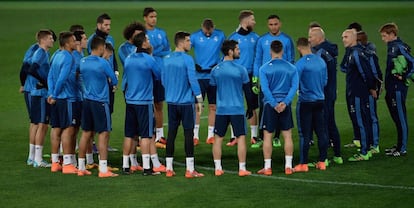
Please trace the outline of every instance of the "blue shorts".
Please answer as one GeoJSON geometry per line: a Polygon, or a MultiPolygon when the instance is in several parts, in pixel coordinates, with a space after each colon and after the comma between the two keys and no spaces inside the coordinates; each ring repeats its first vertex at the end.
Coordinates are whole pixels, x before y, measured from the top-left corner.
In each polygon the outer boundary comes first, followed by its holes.
{"type": "Polygon", "coordinates": [[[111,119],[109,105],[108,103],[104,103],[96,101],[85,99],[82,103],[82,117],[81,126],[84,131],[94,131],[98,133],[101,133],[107,131],[111,131],[111,119]]]}
{"type": "MultiPolygon", "coordinates": [[[[206,95],[207,93],[208,103],[211,104],[216,104],[216,91],[213,90],[209,83],[210,81],[210,79],[198,79],[199,87],[200,85],[201,93],[204,101],[206,95]]],[[[197,104],[197,99],[196,102],[197,104]]]]}
{"type": "Polygon", "coordinates": [[[172,104],[168,104],[168,122],[169,128],[176,129],[177,129],[181,122],[182,122],[183,128],[185,130],[194,128],[195,120],[195,108],[194,104],[178,105],[172,104]]]}
{"type": "Polygon", "coordinates": [[[161,80],[154,80],[153,85],[153,91],[154,101],[155,103],[164,101],[165,99],[165,91],[164,87],[161,82],[161,80]]]}
{"type": "Polygon", "coordinates": [[[244,135],[246,135],[247,130],[246,129],[246,119],[244,115],[216,115],[214,133],[216,134],[220,137],[224,137],[226,133],[228,125],[231,123],[233,130],[235,136],[238,137],[244,135]]]}
{"type": "Polygon", "coordinates": [[[31,101],[31,97],[30,92],[24,92],[24,98],[28,114],[30,120],[30,111],[31,101]]]}
{"type": "Polygon", "coordinates": [[[45,98],[41,96],[30,96],[31,98],[30,111],[30,115],[31,123],[37,124],[42,123],[47,124],[49,123],[50,111],[50,106],[47,102],[46,98],[45,98]]]}
{"type": "Polygon", "coordinates": [[[263,130],[267,130],[269,133],[273,133],[276,130],[288,130],[294,127],[292,116],[291,107],[290,105],[287,105],[285,110],[281,113],[277,113],[275,109],[268,104],[265,104],[261,120],[260,125],[263,130]]]}
{"type": "Polygon", "coordinates": [[[153,108],[153,104],[143,105],[126,104],[125,121],[124,131],[125,133],[125,137],[133,138],[136,136],[141,136],[141,138],[152,138],[154,130],[154,121],[153,108]]]}
{"type": "Polygon", "coordinates": [[[59,128],[63,129],[67,128],[71,126],[75,127],[79,127],[80,126],[81,116],[81,102],[67,101],[69,100],[63,99],[57,99],[55,104],[51,106],[51,124],[52,128],[59,128]]]}

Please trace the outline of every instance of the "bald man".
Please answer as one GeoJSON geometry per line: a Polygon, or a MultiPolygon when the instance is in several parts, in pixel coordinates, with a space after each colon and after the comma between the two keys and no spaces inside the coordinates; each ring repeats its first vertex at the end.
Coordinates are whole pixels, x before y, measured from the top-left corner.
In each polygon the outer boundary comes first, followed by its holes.
{"type": "Polygon", "coordinates": [[[370,125],[369,118],[369,110],[366,105],[371,94],[375,98],[377,97],[376,92],[375,79],[370,66],[369,60],[364,53],[364,49],[361,45],[357,43],[357,34],[355,30],[351,29],[347,29],[342,34],[342,40],[345,48],[349,48],[349,55],[343,58],[347,60],[344,68],[346,72],[346,97],[348,110],[353,126],[359,129],[359,136],[361,139],[361,145],[360,152],[349,158],[348,161],[361,161],[368,160],[372,156],[368,150],[367,135],[369,131],[368,125],[370,125]]]}
{"type": "Polygon", "coordinates": [[[323,59],[326,64],[327,68],[328,81],[324,89],[325,101],[324,112],[325,110],[325,119],[327,122],[327,131],[328,139],[331,140],[334,152],[333,161],[338,164],[342,164],[343,160],[341,156],[340,143],[340,136],[335,120],[335,103],[337,95],[337,69],[336,71],[337,63],[338,49],[337,45],[326,40],[324,30],[319,26],[310,28],[308,38],[310,44],[312,48],[312,53],[319,55],[323,59]]]}

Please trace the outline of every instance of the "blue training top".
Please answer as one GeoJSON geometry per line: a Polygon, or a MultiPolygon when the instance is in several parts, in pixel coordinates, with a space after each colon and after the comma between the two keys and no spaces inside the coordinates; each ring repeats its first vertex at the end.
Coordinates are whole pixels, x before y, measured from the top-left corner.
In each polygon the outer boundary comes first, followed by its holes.
{"type": "Polygon", "coordinates": [[[259,77],[261,84],[261,89],[264,95],[264,99],[263,102],[269,104],[273,107],[276,107],[278,103],[283,102],[287,105],[291,104],[299,84],[299,80],[297,71],[296,67],[287,61],[282,59],[273,59],[267,63],[262,66],[259,70],[259,77]]]}
{"type": "MultiPolygon", "coordinates": [[[[47,79],[49,72],[50,68],[49,57],[49,53],[44,49],[39,47],[34,53],[31,59],[31,66],[30,71],[34,69],[33,67],[34,63],[40,67],[35,70],[30,73],[37,73],[37,74],[42,80],[47,81],[47,79]]],[[[37,84],[40,80],[37,79],[33,76],[29,74],[29,75],[26,82],[28,82],[27,89],[30,89],[30,95],[33,96],[38,96],[47,97],[47,90],[46,88],[38,89],[36,87],[37,84]]]]}
{"type": "Polygon", "coordinates": [[[244,115],[245,110],[244,106],[243,85],[249,83],[249,78],[246,68],[238,64],[233,61],[224,61],[214,67],[211,74],[210,85],[217,86],[217,90],[216,94],[217,99],[216,106],[216,115],[244,115]]]}
{"type": "Polygon", "coordinates": [[[297,69],[299,78],[299,95],[298,102],[311,102],[323,100],[325,99],[324,92],[324,88],[327,83],[327,72],[326,63],[318,55],[312,54],[308,54],[301,57],[295,65],[297,69]]]}
{"type": "Polygon", "coordinates": [[[141,105],[146,104],[153,104],[153,78],[160,79],[160,69],[154,58],[146,53],[141,52],[130,54],[125,60],[124,79],[127,84],[127,88],[125,90],[125,97],[126,103],[131,104],[141,105]]]}
{"type": "MultiPolygon", "coordinates": [[[[125,71],[125,64],[125,62],[124,64],[126,58],[131,54],[136,52],[136,46],[132,44],[128,41],[125,41],[125,42],[121,44],[118,50],[118,55],[122,65],[125,71]]],[[[125,72],[124,72],[122,76],[122,83],[121,87],[122,91],[125,91],[125,82],[126,84],[125,76],[125,72]]]]}
{"type": "Polygon", "coordinates": [[[200,95],[201,91],[197,80],[195,76],[195,65],[192,57],[184,52],[173,52],[164,58],[164,66],[161,71],[161,77],[162,83],[165,89],[165,99],[167,103],[172,104],[193,104],[195,101],[195,96],[200,95]]]}
{"type": "Polygon", "coordinates": [[[234,61],[234,62],[243,66],[247,69],[248,73],[249,74],[253,74],[253,68],[255,52],[256,48],[256,44],[259,37],[258,33],[252,32],[248,33],[247,35],[243,35],[238,32],[234,32],[227,38],[230,40],[234,40],[238,42],[238,44],[240,51],[240,58],[235,60],[234,61]]]}
{"type": "MultiPolygon", "coordinates": [[[[23,64],[28,64],[26,65],[30,66],[32,57],[35,52],[39,47],[38,43],[34,43],[36,44],[31,45],[27,51],[25,53],[23,60],[23,64]]],[[[23,90],[26,92],[30,92],[32,90],[31,87],[32,87],[28,81],[27,83],[28,77],[27,71],[24,71],[20,73],[24,73],[26,78],[23,80],[21,81],[24,81],[24,86],[23,90]]]]}
{"type": "Polygon", "coordinates": [[[101,57],[93,55],[91,55],[82,59],[80,65],[80,70],[84,88],[84,99],[88,99],[91,100],[105,103],[109,103],[109,86],[108,77],[111,81],[111,86],[116,86],[118,82],[114,72],[110,66],[108,61],[101,57]]]}
{"type": "Polygon", "coordinates": [[[49,84],[49,96],[55,99],[66,99],[70,101],[76,101],[78,93],[79,88],[78,83],[76,77],[76,62],[74,56],[69,51],[65,50],[61,50],[61,51],[55,54],[51,68],[48,78],[49,84]]]}

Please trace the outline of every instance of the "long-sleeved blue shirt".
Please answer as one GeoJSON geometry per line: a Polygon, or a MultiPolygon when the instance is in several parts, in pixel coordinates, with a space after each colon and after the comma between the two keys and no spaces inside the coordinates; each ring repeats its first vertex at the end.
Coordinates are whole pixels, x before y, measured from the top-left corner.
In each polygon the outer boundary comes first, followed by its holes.
{"type": "Polygon", "coordinates": [[[125,59],[124,78],[127,83],[127,87],[125,90],[125,97],[126,103],[140,105],[145,104],[149,104],[153,103],[153,79],[155,78],[159,79],[161,75],[160,74],[160,69],[154,58],[146,53],[140,52],[131,54],[125,59]]]}
{"type": "Polygon", "coordinates": [[[95,56],[96,55],[91,55],[82,59],[80,65],[80,70],[83,83],[84,90],[83,94],[85,99],[87,99],[104,103],[109,103],[109,86],[108,77],[111,81],[110,83],[112,86],[116,86],[118,82],[114,72],[109,64],[109,62],[101,57],[95,56]]]}
{"type": "Polygon", "coordinates": [[[216,95],[217,99],[216,104],[216,115],[244,115],[245,110],[244,106],[243,85],[249,82],[249,77],[246,69],[241,65],[237,64],[233,61],[223,61],[213,68],[211,74],[210,85],[217,87],[216,95]]]}
{"type": "Polygon", "coordinates": [[[385,76],[385,87],[387,91],[391,89],[393,91],[408,88],[405,84],[405,79],[414,72],[414,59],[410,53],[410,47],[399,38],[395,40],[387,43],[387,62],[385,76]],[[391,72],[394,67],[394,63],[391,59],[398,57],[396,56],[403,55],[407,61],[408,65],[407,71],[403,76],[404,79],[402,80],[397,79],[391,72]]]}
{"type": "Polygon", "coordinates": [[[299,78],[299,93],[298,102],[311,102],[325,100],[324,89],[327,83],[327,71],[326,64],[322,58],[317,55],[313,54],[308,54],[299,59],[295,65],[297,69],[299,78]]]}
{"type": "Polygon", "coordinates": [[[82,82],[80,76],[80,61],[84,56],[83,52],[80,52],[76,50],[75,49],[72,53],[73,56],[75,61],[76,76],[77,88],[78,88],[76,96],[76,100],[78,101],[82,101],[83,97],[82,92],[83,91],[81,86],[82,82]]]}
{"type": "Polygon", "coordinates": [[[27,79],[29,67],[30,67],[31,59],[34,53],[39,47],[38,43],[34,43],[36,44],[32,44],[25,53],[22,64],[22,67],[20,73],[20,78],[21,86],[24,86],[23,90],[26,92],[30,92],[30,89],[25,88],[25,83],[27,79]]]}
{"type": "Polygon", "coordinates": [[[369,95],[369,89],[376,89],[375,80],[369,61],[369,58],[364,51],[364,48],[359,44],[356,45],[349,48],[349,52],[348,63],[346,69],[346,92],[347,96],[365,97],[369,95]]]}
{"type": "MultiPolygon", "coordinates": [[[[220,62],[221,56],[221,46],[225,39],[225,35],[224,32],[218,29],[214,29],[214,30],[208,38],[203,32],[202,29],[200,29],[192,34],[191,33],[190,39],[192,46],[194,50],[195,63],[199,65],[203,70],[210,70],[216,65],[220,62]]],[[[210,79],[210,73],[201,73],[196,70],[196,75],[198,79],[210,79]]]]}
{"type": "MultiPolygon", "coordinates": [[[[91,40],[96,36],[102,37],[106,42],[106,43],[110,43],[115,49],[115,41],[113,37],[111,35],[105,34],[102,32],[98,30],[95,30],[97,31],[88,38],[87,49],[89,55],[90,55],[92,50],[91,47],[91,40]]],[[[111,67],[114,71],[118,71],[118,65],[115,56],[115,50],[112,55],[109,58],[110,65],[111,67]]]]}
{"type": "Polygon", "coordinates": [[[264,95],[264,99],[263,102],[269,104],[273,107],[276,107],[278,103],[283,102],[287,105],[290,105],[298,88],[299,82],[298,73],[296,67],[287,61],[282,59],[273,59],[267,63],[262,66],[259,70],[259,77],[261,84],[261,89],[264,95]]]}
{"type": "Polygon", "coordinates": [[[165,31],[157,27],[151,30],[147,29],[147,34],[150,42],[153,48],[152,54],[153,56],[161,58],[167,55],[171,52],[170,45],[165,31]]]}
{"type": "Polygon", "coordinates": [[[46,88],[38,89],[36,87],[37,83],[41,82],[31,74],[36,73],[42,80],[47,81],[47,79],[49,72],[50,68],[49,57],[49,53],[44,49],[39,47],[34,53],[31,59],[31,65],[29,75],[26,82],[28,82],[27,89],[30,89],[30,95],[33,96],[40,96],[47,97],[47,90],[46,88]],[[33,68],[33,65],[38,65],[38,68],[33,68]]]}
{"type": "Polygon", "coordinates": [[[326,40],[324,41],[318,45],[312,48],[312,52],[315,54],[319,55],[325,62],[327,67],[327,72],[328,80],[324,91],[325,93],[325,99],[328,100],[336,100],[337,94],[337,63],[338,49],[337,45],[326,40]]]}
{"type": "MultiPolygon", "coordinates": [[[[136,52],[136,46],[132,44],[128,41],[125,41],[125,42],[121,44],[118,50],[118,55],[122,65],[124,69],[125,70],[125,59],[131,54],[136,52]]],[[[122,91],[125,91],[125,86],[126,82],[125,77],[125,71],[124,72],[122,76],[122,85],[121,87],[122,91]]]]}
{"type": "Polygon", "coordinates": [[[259,37],[258,33],[252,32],[247,33],[249,34],[245,34],[245,30],[241,29],[240,27],[238,31],[232,33],[228,38],[230,40],[234,40],[238,42],[238,44],[240,51],[240,58],[235,60],[235,63],[239,64],[245,67],[247,70],[249,74],[253,74],[254,60],[257,41],[259,37]]]}
{"type": "Polygon", "coordinates": [[[281,41],[283,46],[283,53],[282,58],[287,61],[293,64],[294,64],[295,56],[295,48],[292,40],[291,37],[281,31],[279,35],[273,35],[269,32],[260,37],[257,42],[254,63],[254,70],[253,74],[254,76],[258,76],[259,74],[258,70],[262,65],[271,60],[271,55],[270,48],[272,41],[277,40],[281,41]]]}
{"type": "Polygon", "coordinates": [[[164,65],[161,70],[161,77],[162,83],[165,89],[165,99],[167,103],[172,104],[193,104],[195,100],[195,96],[200,95],[201,91],[197,80],[195,76],[195,66],[193,58],[189,55],[184,52],[173,52],[165,57],[163,63],[164,65]]]}
{"type": "Polygon", "coordinates": [[[79,84],[76,78],[76,62],[74,57],[71,52],[66,50],[62,50],[55,54],[51,68],[48,78],[49,88],[49,96],[55,99],[66,99],[70,101],[78,101],[77,97],[79,92],[79,84]]]}

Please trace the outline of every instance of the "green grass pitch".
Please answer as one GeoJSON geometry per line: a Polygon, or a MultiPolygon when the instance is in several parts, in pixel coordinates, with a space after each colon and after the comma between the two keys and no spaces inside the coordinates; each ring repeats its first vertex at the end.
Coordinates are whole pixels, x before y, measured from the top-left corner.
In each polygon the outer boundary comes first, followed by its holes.
{"type": "MultiPolygon", "coordinates": [[[[88,3],[78,2],[0,2],[0,38],[2,49],[0,53],[0,89],[1,94],[0,113],[0,207],[392,207],[412,207],[414,192],[413,132],[409,134],[408,155],[400,158],[389,158],[382,153],[373,157],[370,161],[329,166],[325,172],[313,170],[305,174],[300,173],[287,176],[283,174],[283,152],[281,148],[273,148],[273,177],[252,176],[241,178],[236,175],[237,167],[236,148],[223,146],[223,168],[228,171],[221,177],[214,177],[211,146],[203,144],[207,133],[205,118],[200,131],[202,144],[195,148],[196,168],[207,176],[203,178],[192,180],[184,178],[184,166],[175,163],[176,178],[168,178],[164,176],[144,177],[139,174],[109,179],[98,179],[96,171],[92,177],[79,177],[72,175],[52,174],[49,169],[36,169],[26,166],[28,143],[28,119],[22,95],[18,93],[19,86],[18,75],[23,55],[28,46],[35,42],[34,35],[40,28],[50,28],[57,32],[67,30],[71,24],[83,24],[89,36],[94,31],[96,17],[105,11],[112,17],[112,33],[116,42],[116,49],[123,42],[122,29],[133,20],[142,21],[142,8],[153,5],[158,11],[158,26],[166,30],[171,43],[174,33],[179,30],[192,32],[199,29],[202,19],[208,17],[214,20],[217,28],[221,29],[228,35],[236,29],[238,12],[242,9],[254,9],[257,24],[255,30],[259,35],[267,32],[266,17],[274,13],[282,17],[282,30],[295,39],[307,35],[307,25],[314,20],[322,24],[329,40],[338,44],[340,49],[339,62],[343,54],[341,34],[347,25],[354,21],[361,22],[371,41],[376,44],[381,64],[384,68],[386,48],[377,31],[384,22],[396,22],[401,30],[399,36],[410,45],[414,47],[414,2],[250,2],[246,1],[230,2],[98,2],[88,3]]],[[[343,144],[351,141],[352,127],[346,111],[344,74],[338,71],[338,98],[336,106],[336,117],[343,144]]],[[[378,103],[378,111],[381,130],[381,150],[396,143],[396,131],[382,96],[378,103]]],[[[124,106],[122,92],[116,94],[115,112],[113,116],[113,129],[110,144],[120,150],[123,140],[124,106]]],[[[255,172],[263,166],[262,150],[248,148],[247,168],[255,172]]],[[[411,86],[407,101],[407,107],[410,131],[414,128],[414,94],[411,86]]],[[[181,131],[179,131],[175,161],[185,163],[181,131]]],[[[110,164],[120,167],[122,160],[121,152],[109,154],[110,164]]],[[[294,162],[299,161],[297,128],[293,129],[295,146],[294,162]]],[[[357,150],[342,148],[344,159],[350,156],[357,150]]],[[[317,147],[311,147],[310,159],[317,159],[317,147]]],[[[50,148],[48,135],[44,152],[48,153],[50,148]]],[[[164,150],[159,150],[160,158],[164,156],[164,150]]],[[[57,48],[57,42],[51,52],[57,48]]],[[[334,154],[329,150],[330,157],[334,154]]]]}

